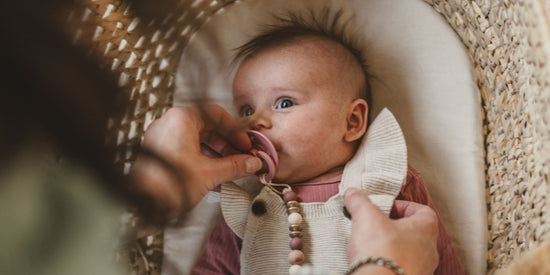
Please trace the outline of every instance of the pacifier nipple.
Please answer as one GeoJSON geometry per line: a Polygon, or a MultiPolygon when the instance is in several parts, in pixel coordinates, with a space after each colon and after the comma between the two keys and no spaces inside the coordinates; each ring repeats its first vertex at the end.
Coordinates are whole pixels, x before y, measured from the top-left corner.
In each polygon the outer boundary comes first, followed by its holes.
{"type": "Polygon", "coordinates": [[[248,130],[247,133],[252,143],[253,148],[250,151],[251,154],[261,159],[262,161],[262,167],[256,174],[256,176],[260,177],[265,174],[265,180],[270,182],[273,178],[278,164],[278,158],[277,153],[273,144],[269,140],[266,136],[257,131],[252,130],[248,130]]]}

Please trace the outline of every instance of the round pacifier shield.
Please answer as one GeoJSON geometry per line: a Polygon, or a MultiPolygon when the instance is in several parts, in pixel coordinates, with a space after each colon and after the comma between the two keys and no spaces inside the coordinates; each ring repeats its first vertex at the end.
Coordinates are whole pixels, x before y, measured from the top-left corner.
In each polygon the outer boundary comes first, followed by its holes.
{"type": "Polygon", "coordinates": [[[266,173],[266,180],[269,181],[274,177],[275,173],[278,163],[278,158],[276,150],[274,146],[269,139],[259,132],[252,130],[248,130],[247,133],[251,141],[253,146],[253,150],[251,150],[251,153],[262,160],[263,165],[261,170],[256,174],[259,176],[266,173]]]}

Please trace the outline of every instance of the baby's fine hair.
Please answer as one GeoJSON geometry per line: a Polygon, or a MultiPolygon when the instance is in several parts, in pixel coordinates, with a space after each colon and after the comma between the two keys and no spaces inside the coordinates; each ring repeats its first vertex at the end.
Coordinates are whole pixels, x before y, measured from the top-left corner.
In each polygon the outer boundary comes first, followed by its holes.
{"type": "Polygon", "coordinates": [[[343,10],[338,10],[332,14],[331,10],[326,7],[319,12],[311,10],[299,14],[295,12],[289,12],[284,16],[274,15],[274,23],[265,25],[258,35],[236,49],[236,53],[233,60],[233,64],[247,59],[268,48],[276,46],[283,45],[296,39],[311,36],[315,36],[333,41],[345,47],[353,57],[360,65],[365,81],[365,86],[360,93],[360,97],[366,100],[369,105],[372,103],[370,82],[371,76],[369,73],[364,54],[362,50],[362,39],[356,34],[356,30],[350,27],[351,18],[343,21],[343,10]]]}

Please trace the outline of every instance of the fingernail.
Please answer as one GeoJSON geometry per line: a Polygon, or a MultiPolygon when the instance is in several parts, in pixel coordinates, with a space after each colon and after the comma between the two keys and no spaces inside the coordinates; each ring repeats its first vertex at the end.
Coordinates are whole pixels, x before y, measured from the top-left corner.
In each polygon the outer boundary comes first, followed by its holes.
{"type": "Polygon", "coordinates": [[[245,163],[246,167],[246,172],[249,173],[254,173],[262,168],[262,163],[260,159],[255,157],[253,157],[248,159],[247,159],[245,163]]]}

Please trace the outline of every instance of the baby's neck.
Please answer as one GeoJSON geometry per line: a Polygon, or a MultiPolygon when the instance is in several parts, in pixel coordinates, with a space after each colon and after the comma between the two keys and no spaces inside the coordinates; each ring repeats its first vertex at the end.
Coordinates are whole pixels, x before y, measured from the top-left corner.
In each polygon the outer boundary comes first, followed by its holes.
{"type": "Polygon", "coordinates": [[[345,166],[338,166],[326,171],[326,172],[304,181],[302,182],[316,182],[324,180],[333,178],[343,173],[344,167],[345,166]]]}

